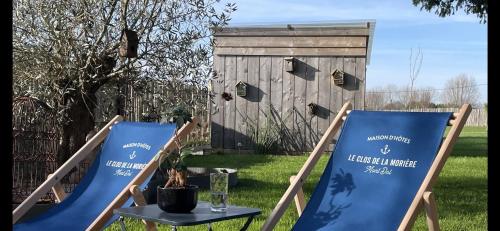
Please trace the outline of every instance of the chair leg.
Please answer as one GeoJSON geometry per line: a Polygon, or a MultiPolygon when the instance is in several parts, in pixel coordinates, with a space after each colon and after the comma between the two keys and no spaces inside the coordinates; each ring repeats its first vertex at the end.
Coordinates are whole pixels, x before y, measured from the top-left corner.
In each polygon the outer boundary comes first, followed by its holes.
{"type": "MultiPolygon", "coordinates": [[[[52,191],[54,194],[56,198],[56,202],[59,203],[64,200],[67,194],[66,193],[62,185],[59,182],[53,185],[55,186],[52,187],[52,191]]],[[[53,174],[49,174],[47,178],[48,178],[53,174]]]]}
{"type": "Polygon", "coordinates": [[[428,191],[425,191],[423,195],[423,203],[425,208],[426,214],[426,218],[429,231],[440,231],[438,216],[436,203],[432,192],[428,191]]]}
{"type": "MultiPolygon", "coordinates": [[[[305,201],[304,194],[302,188],[298,188],[300,189],[297,192],[297,193],[294,198],[295,203],[299,217],[300,217],[305,207],[305,201]]],[[[296,176],[294,175],[290,177],[290,182],[292,182],[296,176]]]]}
{"type": "MultiPolygon", "coordinates": [[[[147,205],[145,198],[138,186],[139,185],[133,185],[130,189],[135,205],[139,206],[143,206],[147,205]]],[[[146,227],[146,230],[149,231],[157,231],[157,228],[155,223],[150,221],[142,220],[146,227]]]]}
{"type": "Polygon", "coordinates": [[[124,221],[124,217],[122,216],[121,215],[119,219],[121,230],[122,231],[126,231],[126,227],[124,221]]]}

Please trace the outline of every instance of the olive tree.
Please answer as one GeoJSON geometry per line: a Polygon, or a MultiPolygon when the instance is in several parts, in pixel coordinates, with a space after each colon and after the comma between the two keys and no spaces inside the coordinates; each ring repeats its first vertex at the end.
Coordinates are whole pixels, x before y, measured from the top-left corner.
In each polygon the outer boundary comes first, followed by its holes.
{"type": "Polygon", "coordinates": [[[211,57],[212,53],[211,38],[213,31],[226,25],[230,19],[230,14],[237,9],[234,4],[219,5],[219,0],[143,0],[139,1],[117,0],[74,0],[64,1],[38,0],[14,0],[13,5],[13,58],[14,94],[35,96],[45,101],[57,111],[59,128],[61,137],[57,162],[62,163],[74,152],[84,144],[86,134],[94,128],[95,118],[94,111],[97,105],[96,93],[105,85],[136,84],[151,80],[162,80],[173,89],[180,84],[205,84],[210,75],[211,57]],[[136,57],[123,57],[119,56],[120,40],[125,29],[136,31],[139,41],[136,57]]]}

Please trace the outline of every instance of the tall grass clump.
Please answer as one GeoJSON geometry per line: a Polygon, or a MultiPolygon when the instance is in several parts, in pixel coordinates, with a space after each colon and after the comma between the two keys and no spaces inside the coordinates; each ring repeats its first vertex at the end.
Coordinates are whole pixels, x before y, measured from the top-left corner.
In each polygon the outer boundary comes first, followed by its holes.
{"type": "Polygon", "coordinates": [[[279,150],[281,138],[280,133],[280,128],[279,124],[274,121],[271,116],[266,116],[265,121],[258,126],[257,123],[248,123],[248,127],[251,140],[254,145],[254,150],[256,154],[276,154],[279,150]]]}

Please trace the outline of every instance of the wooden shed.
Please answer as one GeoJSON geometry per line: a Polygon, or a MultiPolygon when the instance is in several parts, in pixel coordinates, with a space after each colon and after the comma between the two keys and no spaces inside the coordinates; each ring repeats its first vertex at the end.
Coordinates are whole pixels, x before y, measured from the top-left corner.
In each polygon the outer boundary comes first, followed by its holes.
{"type": "Polygon", "coordinates": [[[356,109],[365,109],[365,86],[366,66],[369,62],[370,53],[375,23],[370,21],[352,23],[309,24],[291,25],[228,27],[215,33],[214,62],[213,78],[210,83],[212,92],[211,117],[211,144],[214,149],[232,150],[236,149],[247,150],[255,149],[255,143],[276,136],[276,130],[279,131],[279,147],[282,152],[302,152],[312,150],[327,128],[344,102],[351,101],[356,109]]]}

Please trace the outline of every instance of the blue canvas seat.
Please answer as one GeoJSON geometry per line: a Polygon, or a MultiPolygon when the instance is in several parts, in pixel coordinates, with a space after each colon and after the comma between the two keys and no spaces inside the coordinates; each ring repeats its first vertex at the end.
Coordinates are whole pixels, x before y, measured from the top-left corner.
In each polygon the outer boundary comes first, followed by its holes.
{"type": "MultiPolygon", "coordinates": [[[[53,207],[43,214],[37,217],[19,224],[14,224],[14,230],[86,230],[116,198],[122,195],[134,178],[136,178],[149,163],[154,162],[154,156],[174,137],[176,124],[165,124],[134,122],[127,122],[123,121],[113,125],[103,144],[99,153],[88,171],[74,191],[61,202],[53,207]]],[[[145,186],[152,175],[152,171],[147,171],[147,175],[138,185],[145,186]]],[[[109,214],[108,219],[101,222],[105,227],[118,218],[109,214]]],[[[120,206],[131,206],[132,200],[128,196],[120,206]]]]}
{"type": "MultiPolygon", "coordinates": [[[[296,231],[333,230],[378,230],[382,231],[407,230],[413,223],[417,212],[422,204],[429,204],[428,219],[431,230],[438,229],[438,224],[434,199],[424,202],[424,194],[429,195],[432,191],[432,186],[465,122],[471,106],[465,105],[457,116],[452,113],[420,112],[381,112],[352,110],[346,117],[338,140],[322,175],[305,208],[299,208],[300,217],[291,229],[296,231]],[[453,126],[447,138],[443,141],[445,130],[451,119],[453,126]]],[[[305,199],[296,196],[319,155],[314,151],[288,189],[264,226],[262,230],[271,230],[293,196],[299,202],[305,199]]],[[[340,113],[338,120],[344,114],[340,113]]]]}

